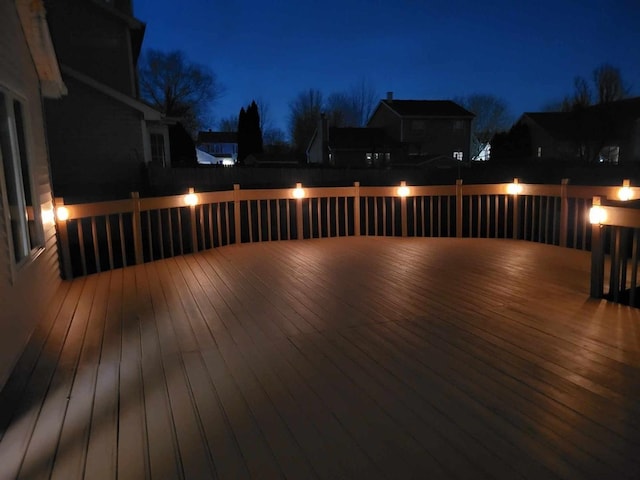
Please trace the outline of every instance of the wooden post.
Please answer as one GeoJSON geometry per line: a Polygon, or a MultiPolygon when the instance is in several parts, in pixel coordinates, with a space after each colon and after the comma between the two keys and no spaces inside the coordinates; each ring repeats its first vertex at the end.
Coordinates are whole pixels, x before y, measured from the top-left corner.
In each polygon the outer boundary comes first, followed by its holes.
{"type": "MultiPolygon", "coordinates": [[[[513,239],[519,239],[519,200],[518,193],[514,193],[512,196],[514,204],[513,213],[513,239]]],[[[519,182],[519,178],[514,178],[513,183],[517,185],[519,182]]]]}
{"type": "MultiPolygon", "coordinates": [[[[196,204],[189,204],[190,222],[190,236],[192,251],[192,253],[196,253],[198,250],[197,227],[196,216],[196,204]]],[[[195,194],[193,186],[188,189],[188,194],[191,195],[195,194]]]]}
{"type": "Polygon", "coordinates": [[[463,193],[462,188],[463,180],[460,178],[456,180],[456,238],[462,238],[463,234],[463,193]]]}
{"type": "Polygon", "coordinates": [[[133,207],[132,209],[133,213],[132,224],[135,259],[134,257],[135,264],[141,264],[144,262],[142,238],[142,230],[140,206],[139,192],[132,192],[131,195],[133,207]]]}
{"type": "Polygon", "coordinates": [[[354,236],[361,236],[360,213],[360,182],[354,182],[354,191],[355,189],[354,198],[354,236]]]}
{"type": "MultiPolygon", "coordinates": [[[[303,210],[302,212],[303,204],[303,198],[303,196],[296,197],[296,216],[297,238],[298,240],[302,240],[304,238],[303,219],[303,210]]],[[[302,189],[302,183],[296,183],[296,189],[302,189]]]]}
{"type": "Polygon", "coordinates": [[[567,247],[568,239],[568,229],[569,213],[567,186],[569,182],[569,178],[563,178],[561,181],[561,187],[560,194],[561,198],[560,213],[559,242],[559,246],[563,247],[567,247]]]}
{"type": "MultiPolygon", "coordinates": [[[[601,224],[592,224],[592,239],[591,262],[590,296],[593,298],[602,298],[604,294],[604,250],[603,227],[601,224]]],[[[600,197],[594,197],[592,204],[594,206],[598,206],[601,204],[600,197]]]]}
{"type": "MultiPolygon", "coordinates": [[[[402,237],[408,237],[408,229],[407,208],[407,204],[406,191],[400,196],[401,208],[400,212],[401,216],[401,233],[402,237]]],[[[401,181],[401,188],[406,188],[406,181],[401,181]]]]}
{"type": "MultiPolygon", "coordinates": [[[[62,278],[69,280],[73,278],[70,256],[70,249],[68,232],[67,221],[58,219],[57,214],[55,215],[56,221],[56,227],[58,240],[59,256],[59,260],[62,278]]],[[[57,209],[64,206],[64,202],[63,198],[56,198],[54,201],[54,212],[57,212],[57,209]]]]}
{"type": "Polygon", "coordinates": [[[234,192],[233,196],[234,200],[234,225],[235,239],[235,243],[240,244],[241,242],[241,218],[240,195],[240,184],[233,184],[234,192]]]}

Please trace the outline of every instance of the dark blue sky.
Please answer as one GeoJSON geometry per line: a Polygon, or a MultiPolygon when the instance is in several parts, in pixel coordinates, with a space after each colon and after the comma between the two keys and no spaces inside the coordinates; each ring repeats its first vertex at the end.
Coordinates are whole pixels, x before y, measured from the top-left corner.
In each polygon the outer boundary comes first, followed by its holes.
{"type": "Polygon", "coordinates": [[[592,69],[605,62],[618,67],[635,95],[640,95],[640,0],[538,0],[533,2],[462,0],[308,0],[286,1],[225,0],[134,0],[135,16],[147,24],[144,48],[184,51],[190,60],[209,65],[227,91],[212,108],[214,129],[218,119],[235,114],[254,98],[262,98],[269,106],[269,115],[273,124],[287,132],[289,104],[299,91],[317,87],[326,97],[365,78],[374,85],[382,97],[390,90],[397,99],[444,99],[475,93],[489,93],[502,97],[508,104],[515,119],[523,112],[539,110],[546,104],[572,92],[574,76],[582,75],[590,81],[592,69]]]}

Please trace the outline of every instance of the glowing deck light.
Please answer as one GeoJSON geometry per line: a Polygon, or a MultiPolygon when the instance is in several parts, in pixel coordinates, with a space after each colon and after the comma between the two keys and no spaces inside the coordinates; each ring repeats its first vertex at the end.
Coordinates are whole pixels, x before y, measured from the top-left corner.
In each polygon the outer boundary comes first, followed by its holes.
{"type": "Polygon", "coordinates": [[[69,219],[69,212],[66,206],[61,206],[56,208],[56,217],[58,221],[65,221],[69,219]]]}
{"type": "Polygon", "coordinates": [[[402,181],[400,187],[398,187],[397,191],[397,195],[401,197],[405,197],[409,196],[410,192],[410,188],[407,186],[405,181],[402,181]]]}
{"type": "Polygon", "coordinates": [[[198,204],[198,197],[195,193],[191,192],[184,196],[184,203],[188,206],[194,206],[198,204]]]}
{"type": "Polygon", "coordinates": [[[305,191],[302,187],[301,183],[296,183],[296,188],[292,190],[292,196],[297,199],[301,199],[305,197],[306,196],[306,192],[305,191]]]}
{"type": "Polygon", "coordinates": [[[517,182],[515,182],[507,185],[507,193],[511,195],[516,195],[521,194],[523,190],[522,185],[517,182]]]}
{"type": "Polygon", "coordinates": [[[606,221],[607,216],[606,211],[602,206],[596,205],[590,208],[589,215],[589,219],[591,224],[601,224],[606,221]]]}
{"type": "Polygon", "coordinates": [[[633,195],[633,190],[630,186],[630,180],[626,179],[625,179],[622,186],[618,191],[618,196],[619,200],[624,201],[628,201],[632,199],[633,195]]]}

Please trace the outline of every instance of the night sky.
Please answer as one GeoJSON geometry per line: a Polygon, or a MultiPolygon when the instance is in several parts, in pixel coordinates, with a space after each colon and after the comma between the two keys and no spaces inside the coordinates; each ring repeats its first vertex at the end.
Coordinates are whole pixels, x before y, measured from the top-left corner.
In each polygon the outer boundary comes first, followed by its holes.
{"type": "Polygon", "coordinates": [[[184,51],[189,60],[210,66],[226,89],[226,94],[213,105],[211,128],[215,129],[217,120],[235,114],[253,99],[260,98],[269,105],[272,123],[287,133],[289,103],[302,89],[317,88],[326,96],[333,92],[344,90],[363,79],[372,83],[382,97],[391,90],[397,99],[445,99],[476,93],[489,93],[504,98],[515,120],[523,111],[536,111],[572,92],[574,76],[581,75],[591,81],[592,70],[604,62],[619,68],[633,95],[640,95],[640,2],[636,0],[540,0],[533,2],[461,0],[438,1],[416,0],[309,0],[287,1],[227,0],[134,0],[135,16],[147,24],[143,48],[184,51]]]}

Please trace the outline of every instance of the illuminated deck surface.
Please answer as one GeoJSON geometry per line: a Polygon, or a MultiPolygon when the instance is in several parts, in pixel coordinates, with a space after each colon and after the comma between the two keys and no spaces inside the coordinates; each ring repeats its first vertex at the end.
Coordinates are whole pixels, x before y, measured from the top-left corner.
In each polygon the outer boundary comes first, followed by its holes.
{"type": "Polygon", "coordinates": [[[231,246],[67,281],[30,343],[0,399],[0,478],[120,479],[359,478],[638,478],[640,474],[640,310],[588,299],[589,253],[510,240],[366,238],[358,237],[231,246]]]}

